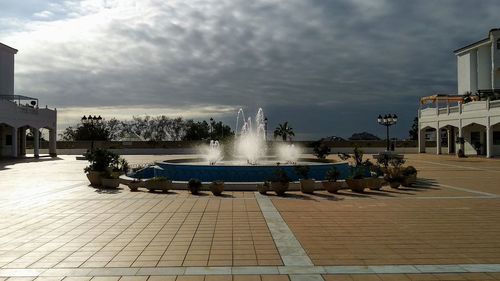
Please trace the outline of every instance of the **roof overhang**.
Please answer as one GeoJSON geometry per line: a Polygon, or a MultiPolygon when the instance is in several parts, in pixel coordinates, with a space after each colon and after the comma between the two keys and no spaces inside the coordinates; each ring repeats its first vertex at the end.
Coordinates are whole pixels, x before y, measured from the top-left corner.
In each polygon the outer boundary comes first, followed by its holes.
{"type": "Polygon", "coordinates": [[[19,51],[18,50],[2,43],[0,43],[0,49],[11,53],[14,54],[15,54],[19,51]]]}
{"type": "Polygon", "coordinates": [[[470,44],[466,46],[453,51],[456,55],[460,55],[463,53],[482,46],[492,42],[491,41],[490,39],[491,37],[491,33],[500,30],[500,28],[493,28],[495,29],[490,29],[488,38],[483,39],[474,43],[470,44]]]}
{"type": "Polygon", "coordinates": [[[486,38],[468,45],[459,49],[453,51],[456,55],[460,55],[463,53],[490,43],[490,38],[486,38]]]}

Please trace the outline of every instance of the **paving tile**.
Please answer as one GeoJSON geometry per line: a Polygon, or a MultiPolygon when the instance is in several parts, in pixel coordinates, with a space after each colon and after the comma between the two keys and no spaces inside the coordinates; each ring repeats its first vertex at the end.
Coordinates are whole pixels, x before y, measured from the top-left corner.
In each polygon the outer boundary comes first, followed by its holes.
{"type": "Polygon", "coordinates": [[[268,199],[266,205],[260,205],[253,192],[233,192],[231,197],[193,196],[182,190],[167,195],[142,192],[131,193],[124,188],[110,194],[88,187],[81,169],[87,164],[62,155],[61,160],[17,164],[0,170],[2,182],[0,211],[5,214],[0,223],[0,276],[19,278],[50,280],[64,276],[90,276],[75,280],[87,280],[93,275],[113,278],[122,276],[126,279],[141,275],[153,280],[162,276],[200,277],[206,274],[228,273],[227,266],[237,276],[259,275],[262,280],[268,274],[315,275],[324,274],[324,280],[347,279],[423,280],[444,279],[483,280],[500,279],[500,191],[496,188],[500,178],[500,161],[476,158],[459,159],[429,155],[408,155],[408,163],[417,167],[422,182],[411,188],[392,189],[385,187],[380,191],[368,191],[361,195],[343,190],[334,196],[321,191],[309,196],[292,191],[288,197],[263,196],[268,199]],[[225,267],[224,271],[201,269],[206,266],[225,267]],[[27,170],[32,171],[29,178],[20,178],[18,174],[27,170]]]}
{"type": "Polygon", "coordinates": [[[150,276],[148,279],[148,281],[176,281],[174,280],[178,277],[176,276],[150,276]]]}
{"type": "Polygon", "coordinates": [[[289,275],[290,281],[324,281],[323,277],[322,276],[317,274],[315,275],[310,275],[305,274],[301,275],[289,275]]]}
{"type": "Polygon", "coordinates": [[[234,276],[233,277],[233,281],[261,281],[260,275],[236,275],[234,276]]]}

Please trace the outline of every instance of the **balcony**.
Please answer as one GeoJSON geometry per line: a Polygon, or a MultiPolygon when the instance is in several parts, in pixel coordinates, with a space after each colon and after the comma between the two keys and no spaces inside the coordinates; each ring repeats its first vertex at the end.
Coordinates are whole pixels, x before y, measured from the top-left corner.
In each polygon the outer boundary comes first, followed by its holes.
{"type": "Polygon", "coordinates": [[[438,94],[421,98],[421,106],[419,112],[419,117],[424,119],[428,118],[429,120],[448,119],[458,118],[462,116],[485,116],[493,114],[498,116],[500,113],[500,89],[486,89],[484,90],[479,90],[475,93],[469,93],[462,96],[458,95],[454,95],[438,94]]]}
{"type": "Polygon", "coordinates": [[[55,109],[43,108],[39,108],[39,100],[36,98],[19,95],[0,95],[0,123],[3,123],[13,127],[19,127],[27,125],[36,128],[56,128],[57,120],[57,112],[55,109]]]}

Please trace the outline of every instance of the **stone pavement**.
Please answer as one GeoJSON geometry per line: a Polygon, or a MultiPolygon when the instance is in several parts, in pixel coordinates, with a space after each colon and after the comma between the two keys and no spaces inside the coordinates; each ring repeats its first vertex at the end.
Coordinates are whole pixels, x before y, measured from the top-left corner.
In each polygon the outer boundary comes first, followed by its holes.
{"type": "MultiPolygon", "coordinates": [[[[363,194],[342,191],[335,195],[320,191],[311,196],[295,192],[286,197],[264,196],[250,192],[226,192],[224,197],[215,197],[205,191],[201,196],[193,196],[184,191],[173,191],[167,194],[129,191],[126,187],[115,190],[99,190],[88,186],[83,171],[86,161],[76,161],[74,156],[22,160],[13,163],[5,159],[0,162],[0,279],[19,280],[279,280],[500,280],[500,161],[477,158],[458,159],[450,156],[408,155],[408,162],[419,170],[420,181],[416,187],[396,190],[384,187],[382,191],[370,191],[363,194]]],[[[144,163],[178,156],[126,156],[131,163],[144,163]]]]}

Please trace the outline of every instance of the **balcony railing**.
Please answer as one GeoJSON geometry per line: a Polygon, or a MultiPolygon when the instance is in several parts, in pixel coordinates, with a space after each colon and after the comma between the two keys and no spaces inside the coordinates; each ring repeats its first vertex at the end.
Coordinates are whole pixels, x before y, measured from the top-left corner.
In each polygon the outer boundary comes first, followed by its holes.
{"type": "Polygon", "coordinates": [[[37,107],[39,102],[37,98],[30,97],[21,95],[0,95],[0,100],[7,100],[15,103],[19,106],[25,106],[34,108],[37,107]],[[29,101],[30,102],[23,105],[22,103],[25,101],[29,101]]]}
{"type": "Polygon", "coordinates": [[[20,95],[0,95],[0,100],[6,100],[10,102],[18,107],[20,111],[28,113],[37,113],[39,108],[38,109],[39,100],[36,98],[20,95]]]}
{"type": "Polygon", "coordinates": [[[457,114],[461,114],[465,112],[486,111],[491,110],[489,109],[495,108],[496,111],[500,106],[500,100],[496,100],[492,101],[488,100],[483,100],[479,101],[474,101],[463,104],[452,106],[448,105],[444,107],[437,107],[420,108],[420,116],[429,116],[444,115],[457,114]]]}

